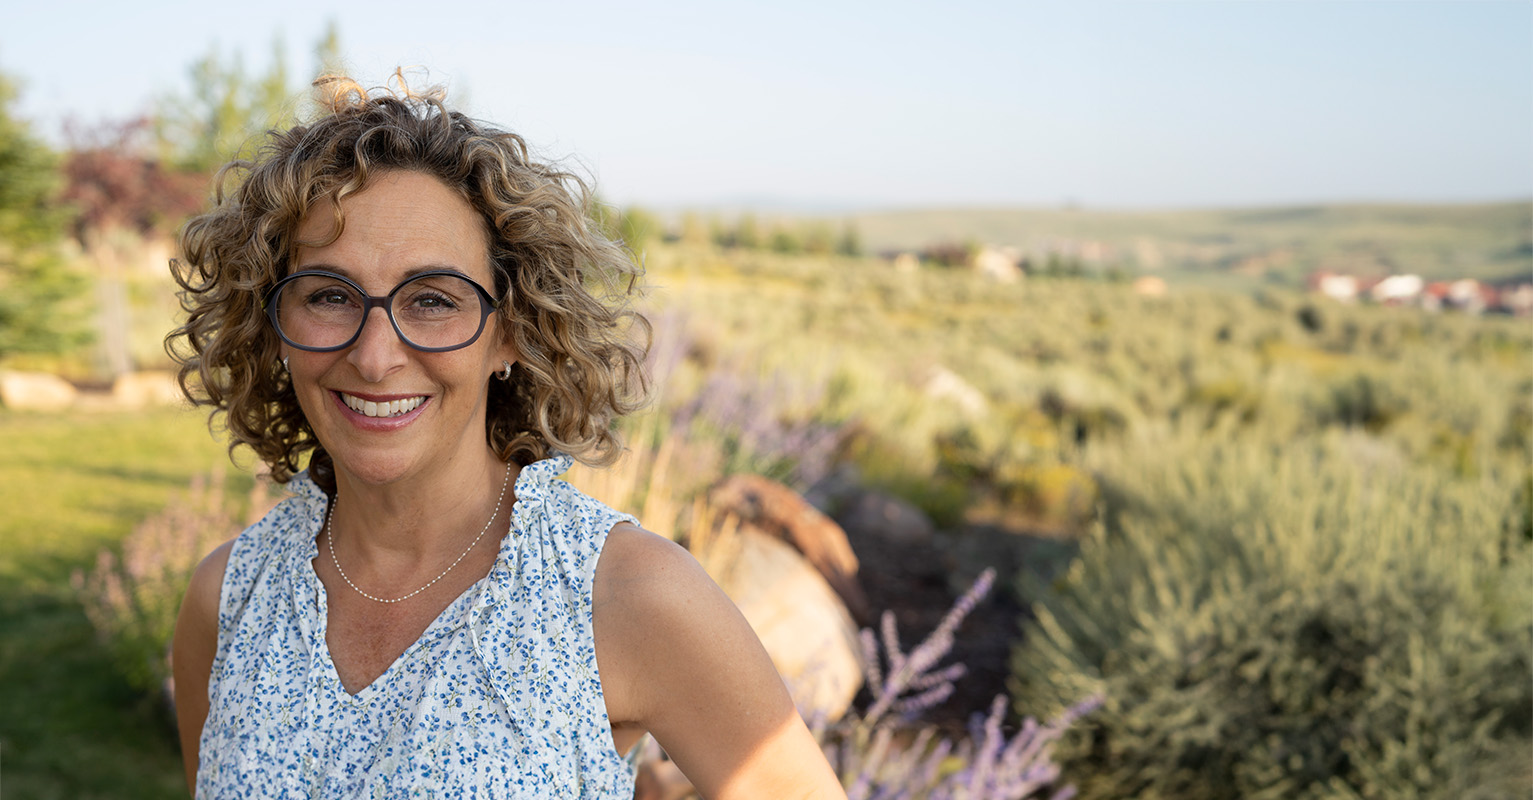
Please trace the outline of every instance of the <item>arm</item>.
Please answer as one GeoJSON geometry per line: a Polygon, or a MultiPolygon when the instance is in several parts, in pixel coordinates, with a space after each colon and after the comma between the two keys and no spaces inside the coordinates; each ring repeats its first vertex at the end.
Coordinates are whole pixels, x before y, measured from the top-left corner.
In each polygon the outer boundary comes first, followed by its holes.
{"type": "Polygon", "coordinates": [[[195,569],[177,619],[172,646],[172,661],[175,707],[188,787],[194,796],[200,737],[209,708],[208,685],[217,644],[219,607],[222,581],[233,544],[232,540],[213,550],[195,569]]]}
{"type": "Polygon", "coordinates": [[[650,731],[703,797],[724,800],[755,798],[845,798],[838,780],[802,721],[770,659],[746,620],[691,555],[674,543],[630,525],[619,525],[611,532],[598,565],[594,599],[597,649],[610,718],[650,731]]]}

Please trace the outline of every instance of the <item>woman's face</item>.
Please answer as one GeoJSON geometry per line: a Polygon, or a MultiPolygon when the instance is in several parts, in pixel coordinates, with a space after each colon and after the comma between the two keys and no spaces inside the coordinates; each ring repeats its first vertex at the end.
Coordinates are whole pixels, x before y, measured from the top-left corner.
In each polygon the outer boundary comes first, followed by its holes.
{"type": "MultiPolygon", "coordinates": [[[[282,345],[299,403],[318,440],[334,460],[337,472],[376,485],[447,470],[462,458],[481,458],[487,447],[485,428],[488,380],[516,357],[492,314],[479,338],[468,347],[446,352],[421,352],[402,342],[381,307],[368,311],[361,333],[353,345],[335,352],[309,352],[282,345]]],[[[409,276],[427,270],[456,270],[494,292],[486,225],[468,202],[432,175],[396,170],[374,176],[363,190],[340,202],[345,222],[341,236],[324,247],[299,247],[291,272],[321,270],[349,277],[373,297],[385,296],[409,276]]],[[[328,207],[304,218],[298,229],[299,241],[326,241],[334,229],[328,207]]]]}

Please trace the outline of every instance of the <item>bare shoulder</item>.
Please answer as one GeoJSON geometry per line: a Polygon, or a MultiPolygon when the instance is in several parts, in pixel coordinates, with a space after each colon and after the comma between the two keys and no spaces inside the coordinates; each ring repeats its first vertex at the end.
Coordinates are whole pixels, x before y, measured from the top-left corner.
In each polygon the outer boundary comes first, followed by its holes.
{"type": "Polygon", "coordinates": [[[230,540],[212,551],[194,570],[177,619],[172,646],[172,662],[176,711],[188,786],[194,788],[198,754],[198,742],[209,708],[207,693],[212,665],[216,655],[219,611],[223,578],[235,540],[230,540]]]}
{"type": "Polygon", "coordinates": [[[745,618],[690,553],[673,542],[630,525],[618,525],[611,532],[598,565],[593,595],[594,623],[602,681],[611,720],[650,732],[704,796],[722,798],[843,797],[838,782],[796,711],[771,660],[745,618]]]}
{"type": "Polygon", "coordinates": [[[629,523],[620,523],[611,530],[598,563],[593,590],[593,604],[599,608],[616,604],[621,607],[605,609],[609,614],[644,618],[647,614],[664,609],[658,607],[683,599],[688,592],[718,590],[696,559],[683,546],[629,523]]]}
{"type": "Polygon", "coordinates": [[[739,615],[733,604],[688,551],[676,543],[626,522],[615,527],[610,533],[597,567],[592,594],[594,623],[599,643],[615,663],[641,670],[655,665],[643,662],[668,651],[698,629],[706,630],[723,619],[739,615]]]}
{"type": "Polygon", "coordinates": [[[223,578],[236,540],[232,539],[223,543],[205,556],[193,571],[184,600],[181,613],[184,617],[189,614],[200,620],[209,620],[216,626],[223,578]]]}

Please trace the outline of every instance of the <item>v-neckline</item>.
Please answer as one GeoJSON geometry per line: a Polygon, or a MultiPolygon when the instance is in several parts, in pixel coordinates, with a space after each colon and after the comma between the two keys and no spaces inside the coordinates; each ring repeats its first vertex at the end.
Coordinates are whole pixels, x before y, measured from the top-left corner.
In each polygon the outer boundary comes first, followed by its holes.
{"type": "Polygon", "coordinates": [[[452,630],[455,622],[466,622],[465,603],[481,596],[495,569],[494,564],[488,573],[467,587],[455,598],[426,626],[418,637],[394,658],[387,668],[354,693],[346,689],[335,664],[328,639],[329,626],[328,590],[313,567],[313,558],[306,559],[306,567],[316,587],[316,615],[318,623],[315,633],[315,645],[325,669],[325,678],[347,701],[366,706],[393,679],[411,655],[452,630]]]}

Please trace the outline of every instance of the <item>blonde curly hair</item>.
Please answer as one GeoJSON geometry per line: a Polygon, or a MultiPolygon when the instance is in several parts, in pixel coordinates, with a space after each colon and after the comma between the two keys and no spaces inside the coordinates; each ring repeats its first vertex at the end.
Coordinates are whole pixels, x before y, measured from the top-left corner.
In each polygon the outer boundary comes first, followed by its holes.
{"type": "Polygon", "coordinates": [[[286,483],[310,451],[309,474],[325,491],[334,491],[334,466],[303,415],[289,377],[278,363],[279,341],[262,308],[264,292],[287,273],[298,246],[297,228],[307,214],[327,212],[335,216],[334,241],[344,224],[339,201],[362,190],[375,173],[405,169],[432,175],[460,193],[482,216],[488,230],[500,324],[520,356],[509,381],[490,380],[486,436],[501,459],[525,465],[559,450],[595,467],[612,463],[623,448],[613,421],[643,405],[649,388],[643,360],[651,338],[649,322],[630,307],[643,271],[621,244],[604,235],[592,219],[594,196],[578,176],[532,159],[522,138],[447,109],[441,89],[412,93],[396,73],[395,88],[366,89],[346,78],[323,78],[314,84],[322,112],[313,122],[270,133],[254,159],[230,162],[216,176],[213,209],[190,220],[179,236],[183,257],[170,262],[187,320],[166,337],[166,350],[178,363],[181,389],[194,404],[211,406],[210,423],[223,413],[233,449],[246,444],[268,465],[275,480],[286,483]]]}

